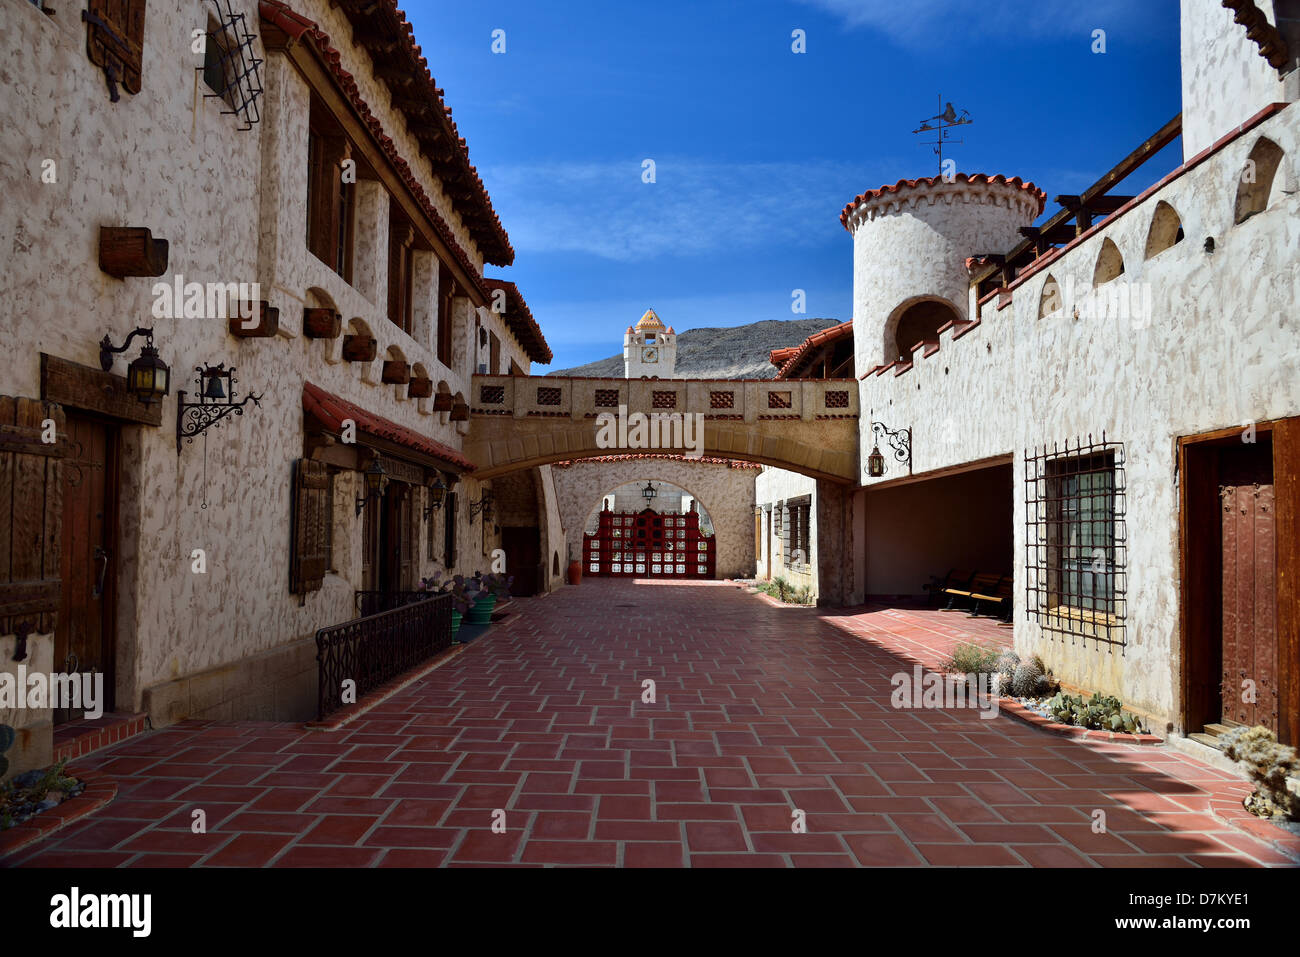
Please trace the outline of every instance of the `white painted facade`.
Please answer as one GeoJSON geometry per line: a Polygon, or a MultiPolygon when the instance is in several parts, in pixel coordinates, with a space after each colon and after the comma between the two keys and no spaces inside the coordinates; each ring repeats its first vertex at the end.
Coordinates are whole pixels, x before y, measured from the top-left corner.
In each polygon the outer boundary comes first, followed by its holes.
{"type": "MultiPolygon", "coordinates": [[[[1035,212],[1011,186],[932,183],[900,187],[864,203],[848,217],[854,237],[854,319],[860,392],[862,457],[872,448],[871,420],[911,430],[914,482],[981,463],[1012,463],[1016,646],[1021,653],[1038,653],[1062,680],[1113,695],[1150,716],[1158,732],[1179,723],[1179,489],[1175,450],[1177,437],[1299,415],[1300,405],[1300,115],[1292,102],[1106,220],[1047,261],[1023,269],[1006,300],[986,302],[976,322],[943,330],[934,349],[917,350],[910,361],[875,373],[898,307],[924,296],[940,297],[955,305],[963,320],[976,319],[965,258],[1010,249],[1035,212]],[[1026,457],[1033,449],[1103,435],[1122,446],[1125,459],[1128,593],[1124,645],[1116,649],[1047,632],[1026,612],[1026,457]],[[1236,223],[1243,168],[1264,137],[1284,152],[1263,212],[1236,223]],[[1148,258],[1153,226],[1162,202],[1175,210],[1186,238],[1148,258]],[[1122,254],[1124,273],[1111,288],[1093,289],[1095,270],[1110,242],[1122,254]],[[1123,283],[1148,314],[1109,316],[1097,304],[1123,283]],[[1064,306],[1044,315],[1044,289],[1053,279],[1064,292],[1064,306]]],[[[1188,160],[1281,97],[1284,85],[1217,1],[1184,2],[1184,151],[1188,160]]],[[[859,566],[889,560],[888,544],[868,533],[856,547],[859,566]]],[[[871,523],[872,488],[897,476],[865,480],[854,502],[871,523]]],[[[937,547],[931,572],[941,575],[951,564],[937,547]]]]}

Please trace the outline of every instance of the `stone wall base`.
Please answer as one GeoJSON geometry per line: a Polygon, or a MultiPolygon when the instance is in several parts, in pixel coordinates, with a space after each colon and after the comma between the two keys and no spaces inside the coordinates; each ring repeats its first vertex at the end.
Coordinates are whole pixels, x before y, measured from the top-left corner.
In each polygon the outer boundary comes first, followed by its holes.
{"type": "Polygon", "coordinates": [[[156,729],[185,719],[230,720],[306,721],[315,717],[317,704],[317,673],[315,641],[313,636],[234,662],[154,685],[144,690],[142,705],[156,729]]]}

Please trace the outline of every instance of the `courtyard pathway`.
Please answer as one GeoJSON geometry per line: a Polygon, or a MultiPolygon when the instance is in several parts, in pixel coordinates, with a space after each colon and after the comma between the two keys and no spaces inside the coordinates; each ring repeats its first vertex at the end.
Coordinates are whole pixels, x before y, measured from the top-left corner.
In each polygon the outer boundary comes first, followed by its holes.
{"type": "Polygon", "coordinates": [[[518,601],[524,614],[338,732],[309,731],[292,724],[188,722],[139,736],[77,763],[115,778],[120,792],[108,806],[1,864],[25,866],[436,866],[440,865],[809,866],[905,865],[1174,866],[1292,865],[1272,844],[1233,828],[1214,813],[1248,792],[1245,783],[1168,749],[1058,738],[1005,716],[983,721],[976,710],[896,710],[890,706],[890,676],[941,654],[966,632],[1007,642],[1007,629],[940,612],[859,609],[849,612],[776,607],[728,583],[638,583],[591,580],[544,598],[518,601]],[[195,808],[206,812],[206,834],[190,830],[195,808]],[[791,833],[794,810],[805,813],[807,833],[791,833]],[[644,680],[655,681],[655,703],[642,702],[644,680]],[[504,834],[492,831],[496,810],[504,811],[504,834]],[[1097,810],[1105,812],[1106,832],[1092,828],[1097,810]]]}

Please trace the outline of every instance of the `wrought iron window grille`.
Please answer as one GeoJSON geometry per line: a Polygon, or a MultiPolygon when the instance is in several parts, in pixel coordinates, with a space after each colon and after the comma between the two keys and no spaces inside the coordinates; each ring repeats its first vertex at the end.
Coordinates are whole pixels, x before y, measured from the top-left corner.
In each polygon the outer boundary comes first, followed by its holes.
{"type": "Polygon", "coordinates": [[[1124,445],[1107,441],[1104,432],[1099,442],[1089,437],[1025,451],[1026,614],[1046,632],[1070,637],[1072,642],[1093,640],[1113,651],[1126,646],[1127,584],[1126,482],[1124,445]]]}
{"type": "Polygon", "coordinates": [[[241,122],[239,131],[248,131],[261,119],[257,101],[263,92],[260,70],[264,60],[256,57],[254,43],[256,36],[247,29],[245,14],[234,12],[230,0],[211,0],[216,27],[206,32],[205,65],[196,68],[196,72],[220,76],[222,89],[216,90],[212,83],[208,83],[214,92],[204,93],[204,98],[220,98],[229,106],[221,113],[237,115],[241,122]],[[215,50],[215,56],[208,55],[215,50]]]}

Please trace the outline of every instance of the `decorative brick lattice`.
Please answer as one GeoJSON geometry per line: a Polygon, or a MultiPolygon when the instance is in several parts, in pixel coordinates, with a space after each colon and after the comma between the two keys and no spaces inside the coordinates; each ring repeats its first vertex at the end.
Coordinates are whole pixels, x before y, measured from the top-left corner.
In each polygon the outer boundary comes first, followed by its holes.
{"type": "Polygon", "coordinates": [[[677,402],[677,395],[675,391],[654,391],[652,407],[656,409],[671,409],[676,408],[677,402]]]}
{"type": "Polygon", "coordinates": [[[792,400],[790,392],[768,392],[768,409],[788,409],[792,408],[792,400]]]}
{"type": "Polygon", "coordinates": [[[540,406],[559,406],[561,402],[562,389],[554,387],[538,387],[537,392],[537,404],[540,406]]]}
{"type": "Polygon", "coordinates": [[[710,405],[712,409],[730,409],[734,408],[735,393],[731,391],[712,391],[710,394],[710,405]]]}
{"type": "Polygon", "coordinates": [[[826,408],[849,408],[849,395],[848,391],[829,391],[825,393],[825,404],[826,408]]]}
{"type": "Polygon", "coordinates": [[[480,386],[480,403],[486,405],[496,405],[504,403],[505,391],[504,386],[485,386],[480,386]]]}
{"type": "Polygon", "coordinates": [[[619,403],[619,390],[615,389],[595,389],[595,407],[602,408],[608,408],[617,407],[619,403]]]}

